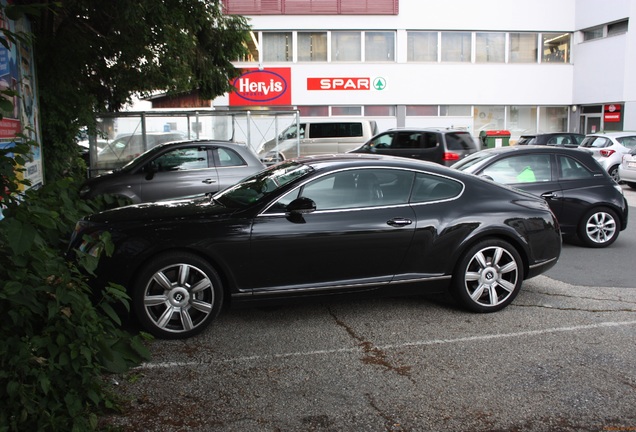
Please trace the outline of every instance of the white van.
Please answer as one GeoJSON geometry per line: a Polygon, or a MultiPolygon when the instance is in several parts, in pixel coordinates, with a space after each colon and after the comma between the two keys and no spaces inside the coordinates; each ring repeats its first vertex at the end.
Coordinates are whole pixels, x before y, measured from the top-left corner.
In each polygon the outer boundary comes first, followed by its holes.
{"type": "Polygon", "coordinates": [[[263,163],[270,164],[278,161],[301,156],[324,154],[345,153],[360,146],[377,134],[377,123],[373,120],[358,118],[328,117],[327,118],[308,117],[300,118],[298,124],[293,123],[281,132],[278,137],[265,142],[256,150],[263,163]]]}

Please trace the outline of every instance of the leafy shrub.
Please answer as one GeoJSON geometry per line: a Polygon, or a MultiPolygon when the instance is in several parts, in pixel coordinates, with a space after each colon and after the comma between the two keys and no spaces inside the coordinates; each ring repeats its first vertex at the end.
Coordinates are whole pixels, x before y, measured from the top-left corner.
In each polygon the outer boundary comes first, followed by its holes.
{"type": "MultiPolygon", "coordinates": [[[[24,193],[18,200],[15,195],[7,196],[5,191],[13,192],[20,182],[16,178],[25,148],[12,147],[13,158],[0,151],[0,199],[4,199],[4,218],[0,223],[0,349],[0,431],[34,430],[43,431],[83,431],[96,429],[99,410],[114,407],[116,399],[107,389],[104,378],[108,372],[122,372],[150,357],[140,337],[131,335],[122,329],[113,307],[120,303],[128,308],[128,298],[121,287],[110,286],[96,296],[87,285],[86,273],[96,266],[96,257],[82,256],[83,272],[77,265],[66,260],[64,254],[75,222],[83,215],[96,211],[104,202],[82,202],[78,197],[78,181],[64,179],[24,193]]],[[[108,239],[104,238],[104,245],[109,249],[108,239]]]]}

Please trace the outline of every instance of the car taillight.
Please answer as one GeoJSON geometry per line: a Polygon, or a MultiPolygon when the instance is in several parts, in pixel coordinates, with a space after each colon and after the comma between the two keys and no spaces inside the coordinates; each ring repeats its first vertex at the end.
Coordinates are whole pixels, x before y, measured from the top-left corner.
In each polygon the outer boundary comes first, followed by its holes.
{"type": "Polygon", "coordinates": [[[614,152],[615,154],[615,150],[607,149],[602,149],[604,150],[600,150],[601,157],[602,156],[604,157],[608,157],[611,156],[614,152]]]}
{"type": "Polygon", "coordinates": [[[460,159],[460,158],[459,154],[450,152],[445,152],[444,155],[443,160],[446,161],[455,161],[460,159]]]}

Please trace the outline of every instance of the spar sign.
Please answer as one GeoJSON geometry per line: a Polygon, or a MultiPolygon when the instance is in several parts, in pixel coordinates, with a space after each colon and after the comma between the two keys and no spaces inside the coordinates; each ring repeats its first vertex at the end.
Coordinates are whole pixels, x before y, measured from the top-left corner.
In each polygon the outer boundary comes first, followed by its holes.
{"type": "Polygon", "coordinates": [[[291,68],[272,68],[270,69],[244,69],[242,74],[231,83],[235,90],[229,94],[229,100],[230,106],[261,105],[267,106],[272,105],[291,105],[291,68]]]}

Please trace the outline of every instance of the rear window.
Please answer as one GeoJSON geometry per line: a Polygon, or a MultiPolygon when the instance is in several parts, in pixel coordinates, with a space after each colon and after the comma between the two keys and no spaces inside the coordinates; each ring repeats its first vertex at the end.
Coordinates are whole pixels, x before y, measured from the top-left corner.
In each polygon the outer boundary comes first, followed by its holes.
{"type": "Polygon", "coordinates": [[[624,146],[631,149],[636,147],[636,136],[629,136],[625,137],[617,138],[617,141],[624,146]]]}
{"type": "Polygon", "coordinates": [[[318,138],[336,138],[357,137],[361,137],[363,133],[362,123],[358,122],[336,122],[334,123],[314,123],[310,124],[310,131],[309,136],[311,139],[318,138]]]}
{"type": "Polygon", "coordinates": [[[472,150],[476,148],[475,143],[470,133],[454,132],[445,134],[447,150],[472,150]]]}
{"type": "Polygon", "coordinates": [[[580,145],[581,147],[596,148],[603,148],[611,145],[611,140],[605,137],[589,136],[591,137],[586,137],[580,145]]]}
{"type": "Polygon", "coordinates": [[[536,137],[532,136],[521,136],[517,142],[518,145],[529,145],[533,143],[536,137]]]}

